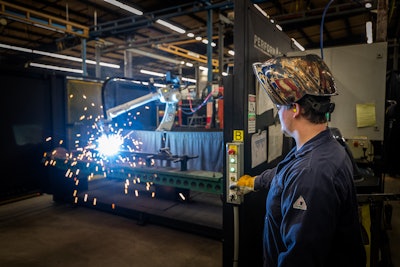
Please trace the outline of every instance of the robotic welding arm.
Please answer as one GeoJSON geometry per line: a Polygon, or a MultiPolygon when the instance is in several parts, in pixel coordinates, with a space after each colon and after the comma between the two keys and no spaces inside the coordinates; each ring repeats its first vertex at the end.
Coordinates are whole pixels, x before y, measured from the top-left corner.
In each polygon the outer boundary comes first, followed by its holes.
{"type": "MultiPolygon", "coordinates": [[[[178,88],[173,84],[167,84],[165,87],[157,89],[157,91],[144,95],[140,97],[127,102],[105,110],[106,120],[111,120],[116,117],[129,111],[144,105],[150,102],[158,100],[161,102],[166,104],[164,115],[162,120],[157,129],[157,131],[171,130],[175,119],[176,108],[177,104],[181,98],[181,95],[178,88]]],[[[113,81],[115,82],[127,83],[124,79],[117,79],[113,81]]]]}
{"type": "Polygon", "coordinates": [[[159,89],[158,90],[160,94],[160,100],[162,103],[166,103],[166,105],[163,118],[156,130],[159,131],[168,131],[172,129],[175,119],[177,104],[180,100],[181,99],[181,95],[179,91],[172,85],[168,85],[170,86],[159,89]]]}
{"type": "Polygon", "coordinates": [[[146,104],[152,101],[154,101],[160,99],[160,96],[158,92],[154,92],[143,96],[125,103],[106,110],[107,120],[110,120],[114,118],[131,110],[146,104]]]}

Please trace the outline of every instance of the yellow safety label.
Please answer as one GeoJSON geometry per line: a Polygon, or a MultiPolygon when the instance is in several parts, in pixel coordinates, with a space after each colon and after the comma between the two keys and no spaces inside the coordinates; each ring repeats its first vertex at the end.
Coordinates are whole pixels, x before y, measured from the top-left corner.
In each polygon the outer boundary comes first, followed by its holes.
{"type": "Polygon", "coordinates": [[[238,142],[243,142],[244,140],[244,130],[234,130],[233,133],[233,141],[238,142]]]}

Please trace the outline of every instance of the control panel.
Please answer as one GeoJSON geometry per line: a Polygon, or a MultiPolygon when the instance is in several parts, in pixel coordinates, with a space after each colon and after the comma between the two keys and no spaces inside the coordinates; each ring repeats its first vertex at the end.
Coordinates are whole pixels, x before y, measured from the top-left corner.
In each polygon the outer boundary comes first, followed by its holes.
{"type": "Polygon", "coordinates": [[[238,180],[243,174],[243,169],[244,167],[243,162],[244,158],[243,143],[238,143],[232,142],[234,143],[226,143],[226,165],[227,163],[226,172],[226,198],[227,203],[240,204],[243,200],[243,193],[235,187],[238,180]]]}
{"type": "Polygon", "coordinates": [[[357,136],[351,139],[347,139],[346,141],[351,152],[355,160],[365,160],[372,161],[374,153],[373,148],[374,147],[370,144],[370,140],[365,136],[357,136]]]}

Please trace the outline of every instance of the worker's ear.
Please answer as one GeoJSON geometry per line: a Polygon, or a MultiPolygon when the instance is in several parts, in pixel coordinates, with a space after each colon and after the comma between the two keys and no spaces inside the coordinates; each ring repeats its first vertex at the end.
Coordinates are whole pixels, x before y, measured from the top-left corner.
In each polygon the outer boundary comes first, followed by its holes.
{"type": "Polygon", "coordinates": [[[294,117],[298,115],[299,113],[300,107],[298,103],[293,103],[292,108],[293,114],[294,112],[294,117]]]}

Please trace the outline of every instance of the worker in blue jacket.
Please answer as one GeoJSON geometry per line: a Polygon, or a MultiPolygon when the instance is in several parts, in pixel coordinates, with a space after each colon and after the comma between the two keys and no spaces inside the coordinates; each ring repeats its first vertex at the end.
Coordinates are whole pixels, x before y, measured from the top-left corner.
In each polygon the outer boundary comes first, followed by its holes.
{"type": "Polygon", "coordinates": [[[331,97],[337,94],[335,82],[331,72],[321,58],[315,55],[289,57],[283,56],[274,58],[262,63],[253,63],[253,69],[259,81],[277,108],[283,133],[294,138],[296,145],[275,168],[266,170],[258,176],[243,175],[237,183],[238,188],[256,190],[263,188],[268,189],[263,240],[264,244],[264,267],[353,267],[366,266],[366,255],[362,240],[352,163],[344,148],[333,136],[328,127],[328,119],[334,108],[331,97]]]}

